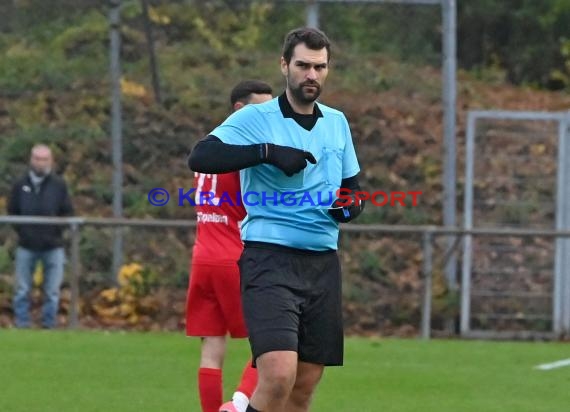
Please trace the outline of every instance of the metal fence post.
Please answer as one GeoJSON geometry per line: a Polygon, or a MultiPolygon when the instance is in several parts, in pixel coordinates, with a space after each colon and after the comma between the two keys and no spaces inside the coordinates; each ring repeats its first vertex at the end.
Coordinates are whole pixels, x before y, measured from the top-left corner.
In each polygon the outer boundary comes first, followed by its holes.
{"type": "MultiPolygon", "coordinates": [[[[455,133],[456,127],[456,25],[457,16],[456,0],[441,0],[443,27],[443,83],[444,133],[444,165],[443,176],[444,198],[443,210],[444,226],[449,227],[456,227],[456,137],[455,133]]],[[[457,287],[456,273],[457,269],[457,253],[453,251],[445,266],[445,271],[448,287],[455,291],[457,287]]],[[[455,239],[450,235],[447,239],[447,249],[450,250],[453,246],[455,239]]]]}
{"type": "MultiPolygon", "coordinates": [[[[473,227],[473,200],[474,170],[474,154],[476,117],[474,113],[469,112],[467,118],[467,123],[465,157],[465,176],[463,230],[471,230],[473,227]]],[[[470,331],[470,295],[471,273],[472,243],[472,235],[466,235],[464,239],[463,250],[461,285],[460,320],[460,333],[462,336],[470,331]]]]}
{"type": "Polygon", "coordinates": [[[306,11],[306,26],[309,27],[318,28],[319,24],[319,7],[318,0],[308,0],[306,11]]]}
{"type": "Polygon", "coordinates": [[[421,335],[423,339],[429,339],[431,330],[431,313],[432,291],[432,258],[433,246],[432,242],[433,238],[433,232],[429,231],[423,232],[422,241],[422,249],[423,253],[422,266],[422,273],[424,288],[422,307],[422,316],[421,335]]]}
{"type": "MultiPolygon", "coordinates": [[[[570,239],[559,237],[555,239],[556,248],[554,277],[553,284],[553,311],[552,328],[554,333],[559,335],[563,333],[564,303],[564,278],[567,271],[566,266],[566,261],[567,245],[570,239]]],[[[566,168],[567,154],[566,127],[565,122],[560,122],[558,133],[558,156],[556,206],[556,230],[565,230],[567,225],[566,198],[566,186],[568,185],[566,168]]]]}
{"type": "MultiPolygon", "coordinates": [[[[121,40],[120,27],[121,0],[110,0],[109,22],[110,24],[110,65],[111,89],[111,127],[113,174],[112,182],[113,190],[113,217],[117,218],[122,217],[122,187],[123,183],[122,166],[122,116],[121,93],[121,85],[120,80],[121,76],[120,57],[121,40]]],[[[115,281],[122,263],[123,241],[123,227],[116,227],[113,231],[113,246],[112,275],[115,281]]]]}
{"type": "MultiPolygon", "coordinates": [[[[564,238],[564,270],[562,276],[560,295],[561,299],[561,332],[566,336],[570,336],[570,238],[564,238]]],[[[561,167],[564,167],[564,190],[563,194],[564,200],[564,209],[563,213],[564,225],[564,230],[570,230],[570,210],[567,209],[570,207],[570,145],[567,139],[570,139],[570,110],[561,122],[562,138],[564,141],[564,158],[561,167]]]]}
{"type": "Polygon", "coordinates": [[[79,299],[80,256],[80,251],[79,247],[80,243],[80,231],[78,223],[75,222],[71,224],[71,281],[70,279],[71,293],[70,311],[69,326],[70,329],[76,329],[78,325],[79,299]]]}

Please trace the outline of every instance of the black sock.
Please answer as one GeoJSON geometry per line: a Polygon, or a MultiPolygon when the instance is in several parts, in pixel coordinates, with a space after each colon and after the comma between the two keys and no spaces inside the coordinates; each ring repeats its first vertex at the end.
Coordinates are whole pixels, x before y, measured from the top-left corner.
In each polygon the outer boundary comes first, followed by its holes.
{"type": "Polygon", "coordinates": [[[258,411],[257,409],[255,409],[250,405],[249,404],[246,410],[246,412],[260,412],[262,411],[258,411]]]}

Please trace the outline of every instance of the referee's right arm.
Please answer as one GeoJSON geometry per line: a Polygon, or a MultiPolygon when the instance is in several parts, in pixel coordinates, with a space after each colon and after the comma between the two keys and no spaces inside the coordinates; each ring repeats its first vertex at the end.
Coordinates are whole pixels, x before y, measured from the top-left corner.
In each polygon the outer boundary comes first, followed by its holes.
{"type": "Polygon", "coordinates": [[[217,136],[209,135],[195,146],[188,158],[188,165],[191,170],[196,172],[203,173],[218,174],[232,172],[264,163],[264,144],[242,145],[236,145],[223,143],[217,136]]]}
{"type": "Polygon", "coordinates": [[[288,176],[298,173],[306,167],[308,162],[316,164],[316,158],[309,152],[294,148],[267,143],[263,143],[248,145],[235,145],[225,143],[215,136],[209,135],[197,144],[188,157],[188,166],[194,172],[217,174],[231,172],[266,163],[279,168],[288,176]]]}

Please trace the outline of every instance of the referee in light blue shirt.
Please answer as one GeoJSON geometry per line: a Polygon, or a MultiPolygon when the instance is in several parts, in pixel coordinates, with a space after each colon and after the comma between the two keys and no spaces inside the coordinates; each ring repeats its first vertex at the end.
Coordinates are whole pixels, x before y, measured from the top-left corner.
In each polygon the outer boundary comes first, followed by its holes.
{"type": "Polygon", "coordinates": [[[249,105],[234,113],[195,146],[188,159],[190,170],[203,173],[222,173],[240,170],[242,193],[256,192],[258,202],[244,202],[248,214],[241,227],[245,247],[239,262],[241,275],[243,307],[253,356],[259,375],[259,382],[247,411],[308,411],[312,394],[322,375],[325,366],[343,365],[343,339],[340,266],[337,254],[338,222],[350,222],[362,212],[364,204],[353,196],[351,201],[340,203],[336,197],[338,188],[349,189],[353,194],[360,189],[357,176],[360,171],[347,120],[342,112],[316,102],[328,74],[330,57],[330,42],[324,33],[314,28],[299,28],[288,33],[285,39],[281,61],[281,70],[287,82],[286,90],[282,95],[265,103],[249,105]]]}

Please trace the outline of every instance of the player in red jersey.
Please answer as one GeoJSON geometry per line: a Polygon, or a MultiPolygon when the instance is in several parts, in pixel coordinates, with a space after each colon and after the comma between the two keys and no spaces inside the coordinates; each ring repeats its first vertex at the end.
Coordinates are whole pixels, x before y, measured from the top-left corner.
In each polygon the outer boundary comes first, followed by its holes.
{"type": "MultiPolygon", "coordinates": [[[[244,412],[257,383],[257,371],[252,367],[250,359],[244,370],[241,381],[231,401],[221,406],[223,398],[222,370],[226,349],[226,336],[228,332],[232,338],[246,338],[248,334],[243,316],[240,292],[240,276],[237,262],[243,250],[239,227],[246,213],[239,197],[240,187],[239,171],[225,174],[195,174],[197,225],[196,240],[193,249],[186,313],[186,336],[202,337],[201,356],[198,383],[202,412],[244,412]]],[[[230,99],[234,112],[248,104],[262,103],[272,98],[272,89],[268,84],[254,79],[239,83],[232,91],[230,99]]]]}

